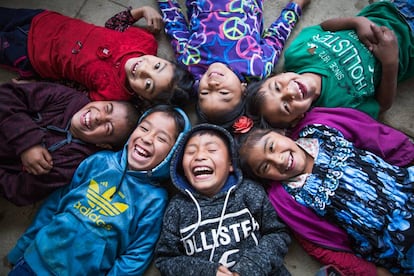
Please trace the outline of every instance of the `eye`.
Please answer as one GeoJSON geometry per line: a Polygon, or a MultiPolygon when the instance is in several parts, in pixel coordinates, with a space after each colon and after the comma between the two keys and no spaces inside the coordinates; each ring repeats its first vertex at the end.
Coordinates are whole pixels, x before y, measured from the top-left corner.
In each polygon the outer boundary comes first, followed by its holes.
{"type": "Polygon", "coordinates": [[[162,136],[158,136],[157,139],[162,143],[167,143],[168,141],[168,139],[166,137],[162,136]]]}
{"type": "Polygon", "coordinates": [[[202,95],[208,95],[208,91],[202,90],[204,91],[200,91],[199,94],[202,95]]]}
{"type": "Polygon", "coordinates": [[[105,125],[106,133],[109,137],[113,132],[113,127],[112,123],[109,122],[105,125]]]}
{"type": "Polygon", "coordinates": [[[154,68],[157,69],[159,69],[161,67],[161,63],[156,63],[158,64],[155,64],[154,68]]]}
{"type": "Polygon", "coordinates": [[[218,92],[222,95],[227,95],[230,93],[227,91],[220,91],[218,92]]]}
{"type": "Polygon", "coordinates": [[[105,108],[105,112],[109,114],[111,114],[113,110],[113,106],[112,103],[110,103],[106,105],[105,108]]]}
{"type": "Polygon", "coordinates": [[[145,89],[147,90],[151,88],[152,81],[150,80],[146,80],[145,83],[145,89]]]}
{"type": "Polygon", "coordinates": [[[275,82],[274,85],[274,89],[279,92],[280,92],[280,88],[277,82],[275,82]]]}
{"type": "Polygon", "coordinates": [[[259,169],[259,174],[263,175],[264,174],[266,173],[269,168],[269,164],[266,162],[267,163],[262,163],[259,169]]]}
{"type": "Polygon", "coordinates": [[[283,102],[283,106],[284,110],[288,113],[290,113],[290,109],[288,103],[287,102],[283,102]]]}
{"type": "Polygon", "coordinates": [[[148,132],[148,130],[145,126],[142,125],[139,127],[140,129],[141,130],[144,132],[148,132]]]}
{"type": "Polygon", "coordinates": [[[272,143],[274,142],[270,143],[269,147],[269,151],[273,153],[274,151],[274,143],[272,143]]]}

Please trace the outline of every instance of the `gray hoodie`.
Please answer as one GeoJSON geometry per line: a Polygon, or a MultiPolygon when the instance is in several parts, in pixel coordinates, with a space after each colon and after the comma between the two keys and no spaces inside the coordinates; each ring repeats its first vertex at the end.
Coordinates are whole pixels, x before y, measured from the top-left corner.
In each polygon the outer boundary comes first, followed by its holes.
{"type": "Polygon", "coordinates": [[[164,217],[162,232],[156,248],[156,266],[163,275],[215,275],[220,264],[241,275],[290,275],[283,263],[290,242],[290,238],[284,224],[280,221],[263,188],[259,184],[244,178],[237,164],[236,152],[233,137],[224,129],[218,126],[210,124],[202,124],[196,126],[181,140],[173,157],[170,169],[172,182],[179,191],[171,200],[164,217]],[[182,165],[182,159],[185,146],[192,134],[201,130],[213,130],[222,133],[230,147],[234,171],[229,176],[222,190],[211,198],[201,194],[191,187],[184,175],[182,165]]]}

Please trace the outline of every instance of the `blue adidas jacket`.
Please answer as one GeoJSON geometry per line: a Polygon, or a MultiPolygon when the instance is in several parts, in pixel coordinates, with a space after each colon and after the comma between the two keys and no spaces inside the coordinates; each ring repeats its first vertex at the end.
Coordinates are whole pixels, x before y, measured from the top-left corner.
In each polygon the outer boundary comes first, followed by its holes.
{"type": "MultiPolygon", "coordinates": [[[[76,172],[70,185],[53,193],[43,204],[31,225],[8,256],[10,263],[16,263],[18,259],[24,255],[25,260],[34,271],[39,275],[142,275],[151,261],[155,244],[159,236],[163,215],[167,201],[167,191],[159,185],[160,181],[169,179],[169,166],[171,158],[176,146],[182,137],[182,133],[167,158],[151,171],[132,171],[127,169],[127,146],[120,152],[103,151],[89,157],[82,162],[76,172]]],[[[186,120],[185,133],[191,127],[187,116],[182,112],[186,120]]]]}

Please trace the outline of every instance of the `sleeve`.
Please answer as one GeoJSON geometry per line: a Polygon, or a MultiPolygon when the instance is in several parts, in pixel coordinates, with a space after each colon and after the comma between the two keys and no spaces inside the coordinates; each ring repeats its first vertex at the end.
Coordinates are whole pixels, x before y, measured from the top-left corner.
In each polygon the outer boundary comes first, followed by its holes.
{"type": "Polygon", "coordinates": [[[264,31],[263,36],[264,44],[272,47],[277,54],[277,58],[274,63],[276,63],[292,31],[296,25],[299,19],[302,14],[301,8],[294,2],[289,2],[286,6],[281,12],[280,16],[271,24],[269,28],[264,31]]]}
{"type": "Polygon", "coordinates": [[[83,167],[87,165],[87,162],[82,162],[74,175],[73,179],[70,185],[68,185],[59,189],[54,192],[49,196],[47,198],[40,207],[30,226],[25,230],[24,234],[20,237],[15,246],[9,253],[7,257],[11,264],[15,264],[19,258],[23,256],[25,250],[35,238],[38,232],[46,225],[50,222],[58,211],[61,200],[71,190],[77,187],[81,183],[83,178],[87,174],[88,170],[83,167]]]}
{"type": "Polygon", "coordinates": [[[130,12],[132,8],[130,6],[128,9],[120,12],[116,14],[110,18],[105,22],[105,27],[109,29],[111,29],[122,32],[129,28],[132,24],[133,25],[136,21],[132,16],[130,12]]]}
{"type": "Polygon", "coordinates": [[[159,241],[158,241],[155,253],[155,265],[160,270],[161,274],[166,276],[185,275],[216,275],[219,264],[210,262],[204,259],[192,256],[187,256],[181,240],[179,228],[180,206],[181,201],[177,201],[173,198],[167,208],[164,218],[163,225],[159,241]]]}
{"type": "Polygon", "coordinates": [[[249,185],[257,187],[254,190],[250,189],[248,195],[247,202],[259,202],[261,207],[260,208],[250,207],[251,210],[257,209],[253,213],[260,226],[261,237],[258,242],[257,246],[248,249],[243,252],[241,258],[236,265],[230,269],[242,275],[270,275],[273,270],[284,271],[284,259],[288,251],[288,248],[291,241],[288,231],[284,223],[282,223],[267,197],[264,189],[257,184],[253,183],[249,183],[249,185]]]}
{"type": "Polygon", "coordinates": [[[393,165],[402,166],[408,165],[414,161],[414,143],[403,133],[372,118],[363,112],[350,108],[336,108],[316,107],[311,109],[301,121],[291,131],[290,137],[295,140],[298,136],[300,131],[306,126],[315,123],[322,124],[336,129],[342,133],[346,139],[354,143],[356,147],[370,151],[374,153],[393,165]]]}
{"type": "Polygon", "coordinates": [[[376,276],[376,266],[372,263],[368,262],[361,258],[350,252],[336,251],[321,247],[303,238],[296,234],[296,238],[306,252],[324,265],[333,265],[341,271],[343,275],[357,275],[376,276]]]}
{"type": "Polygon", "coordinates": [[[120,255],[116,260],[112,268],[107,275],[143,275],[152,260],[155,246],[159,236],[162,225],[162,221],[163,215],[166,205],[167,198],[158,196],[151,200],[145,208],[145,215],[139,218],[139,220],[135,229],[136,232],[132,241],[125,252],[120,255]]]}
{"type": "Polygon", "coordinates": [[[40,82],[35,83],[23,84],[14,84],[10,83],[0,86],[0,133],[5,140],[2,142],[7,144],[18,156],[24,151],[32,146],[42,144],[44,133],[35,122],[34,117],[37,113],[43,111],[47,108],[53,106],[68,106],[71,101],[76,100],[77,95],[72,89],[50,83],[40,82]]]}
{"type": "Polygon", "coordinates": [[[181,55],[185,49],[185,45],[186,45],[190,36],[190,31],[187,22],[183,13],[180,6],[177,1],[173,0],[158,0],[159,7],[163,17],[165,32],[169,36],[172,47],[176,55],[177,56],[181,55]]]}

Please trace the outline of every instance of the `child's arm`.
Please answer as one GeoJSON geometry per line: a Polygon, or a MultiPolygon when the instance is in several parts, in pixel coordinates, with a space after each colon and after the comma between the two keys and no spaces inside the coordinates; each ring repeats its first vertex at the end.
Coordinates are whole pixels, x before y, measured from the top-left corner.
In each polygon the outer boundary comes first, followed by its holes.
{"type": "Polygon", "coordinates": [[[372,45],[372,51],[375,56],[381,63],[382,72],[379,86],[376,89],[376,99],[380,106],[380,112],[383,112],[389,109],[394,101],[397,90],[397,84],[399,61],[399,56],[398,41],[393,31],[384,26],[380,27],[371,24],[371,29],[378,42],[372,45]]]}
{"type": "Polygon", "coordinates": [[[123,32],[124,31],[136,22],[142,18],[146,19],[148,30],[154,33],[161,31],[162,22],[162,18],[158,11],[153,8],[149,6],[144,6],[134,9],[130,8],[127,10],[118,13],[106,21],[105,26],[107,28],[123,32]]]}
{"type": "Polygon", "coordinates": [[[336,18],[327,20],[320,24],[324,30],[331,31],[335,31],[347,29],[354,29],[357,33],[360,40],[374,55],[380,61],[382,70],[380,83],[376,90],[376,99],[380,106],[380,113],[390,108],[394,100],[397,90],[397,83],[399,59],[398,52],[398,42],[393,31],[384,26],[381,27],[377,26],[368,19],[362,16],[343,18],[336,18]]]}
{"type": "Polygon", "coordinates": [[[354,143],[356,147],[370,151],[381,157],[388,162],[394,165],[401,166],[406,166],[414,161],[414,145],[407,136],[403,133],[374,119],[365,113],[355,109],[336,107],[338,108],[314,107],[306,115],[295,127],[291,129],[291,133],[290,137],[296,140],[300,131],[307,125],[315,123],[320,123],[339,130],[344,136],[348,140],[354,143]]]}
{"type": "Polygon", "coordinates": [[[171,45],[177,57],[184,52],[188,39],[191,34],[186,20],[184,15],[178,2],[174,0],[158,0],[159,7],[163,17],[165,32],[169,36],[171,45]]]}
{"type": "Polygon", "coordinates": [[[287,4],[285,8],[281,12],[279,17],[272,23],[270,27],[263,32],[264,35],[263,38],[265,40],[264,44],[268,45],[273,47],[276,52],[276,58],[274,63],[276,64],[287,41],[292,31],[296,25],[300,17],[301,17],[303,8],[310,3],[310,0],[294,0],[287,4]]]}
{"type": "Polygon", "coordinates": [[[249,187],[248,194],[244,202],[250,202],[249,210],[255,218],[259,225],[260,229],[261,237],[258,241],[258,245],[248,249],[243,252],[241,257],[235,265],[230,270],[236,272],[242,275],[256,275],[260,270],[260,274],[270,275],[272,271],[282,271],[286,269],[284,266],[284,259],[291,241],[290,236],[286,227],[281,221],[269,200],[263,188],[257,183],[246,180],[249,187]]]}
{"type": "Polygon", "coordinates": [[[20,237],[15,246],[9,253],[7,257],[10,264],[14,265],[23,255],[25,251],[35,238],[38,232],[52,220],[55,214],[58,209],[61,198],[67,193],[69,189],[68,186],[57,190],[48,197],[43,203],[39,209],[30,226],[26,230],[24,234],[20,237]]]}
{"type": "Polygon", "coordinates": [[[36,145],[22,152],[20,156],[24,170],[31,174],[35,175],[39,175],[49,173],[53,166],[53,162],[52,157],[48,150],[41,145],[36,145]]]}

